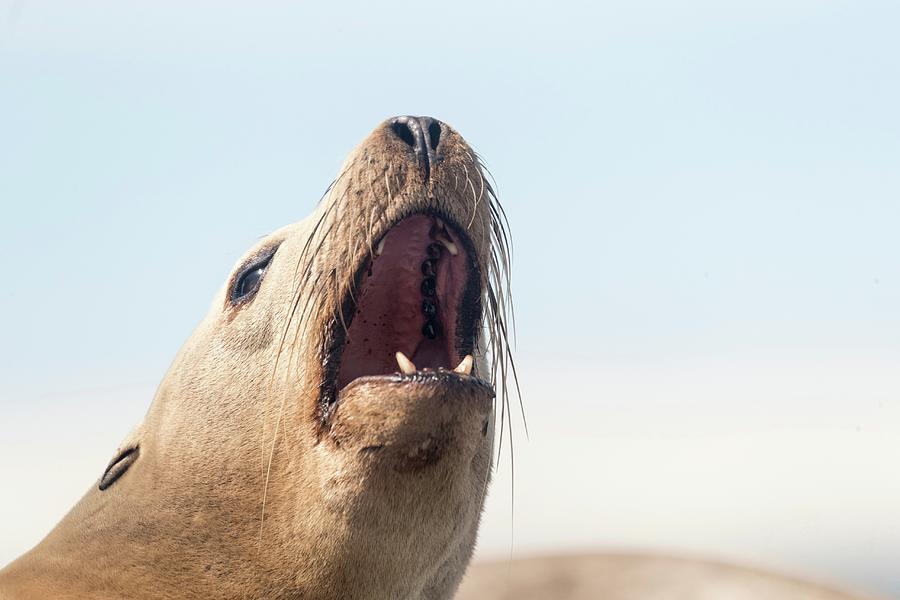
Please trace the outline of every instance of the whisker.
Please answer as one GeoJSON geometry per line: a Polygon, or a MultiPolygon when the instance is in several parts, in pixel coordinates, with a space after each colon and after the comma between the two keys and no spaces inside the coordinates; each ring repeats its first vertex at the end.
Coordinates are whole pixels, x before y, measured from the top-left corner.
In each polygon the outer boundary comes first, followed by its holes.
{"type": "MultiPolygon", "coordinates": [[[[329,185],[319,202],[319,214],[300,250],[294,269],[285,325],[280,334],[268,390],[275,393],[278,374],[283,372],[286,378],[301,367],[303,341],[312,329],[324,320],[334,326],[339,322],[345,336],[349,336],[349,326],[344,301],[357,304],[360,292],[357,276],[360,260],[374,260],[376,239],[388,214],[397,218],[396,195],[405,193],[393,179],[390,169],[385,171],[383,183],[378,175],[367,182],[361,179],[341,185],[356,166],[351,164],[329,185]],[[367,188],[373,198],[387,198],[387,202],[377,202],[368,207],[359,207],[347,197],[367,188]]],[[[512,239],[508,217],[496,194],[496,181],[479,156],[469,154],[469,163],[462,163],[454,173],[452,182],[463,205],[463,221],[469,220],[465,228],[486,252],[478,258],[482,272],[484,310],[477,350],[488,366],[490,383],[495,389],[494,410],[491,416],[496,435],[491,436],[489,454],[497,467],[501,464],[507,442],[513,493],[511,508],[515,512],[515,426],[511,408],[513,392],[517,396],[526,438],[530,437],[519,378],[513,354],[516,333],[513,297],[510,283],[512,264],[512,239]]],[[[284,385],[276,415],[261,417],[260,469],[264,479],[259,532],[261,544],[271,481],[276,470],[275,456],[291,447],[286,404],[290,385],[284,385]],[[268,439],[269,425],[274,425],[272,439],[268,439]]],[[[486,495],[489,476],[485,475],[482,498],[486,495]]]]}
{"type": "MultiPolygon", "coordinates": [[[[332,203],[326,209],[315,224],[302,249],[294,270],[293,280],[297,282],[292,291],[291,308],[280,339],[268,385],[269,394],[271,393],[278,370],[279,363],[291,325],[295,317],[297,309],[311,271],[311,265],[331,227],[323,234],[315,251],[312,255],[307,255],[311,245],[316,238],[322,225],[331,213],[337,203],[332,203]],[[305,265],[303,277],[298,282],[297,275],[300,271],[301,265],[305,265]]],[[[273,434],[273,438],[267,462],[265,458],[265,418],[262,419],[263,429],[263,444],[261,444],[261,455],[264,471],[264,487],[260,515],[260,524],[259,543],[261,546],[264,527],[265,513],[268,497],[268,490],[271,477],[271,473],[278,436],[278,431],[281,426],[285,426],[285,438],[287,438],[286,426],[283,422],[283,418],[288,389],[285,385],[280,404],[273,434]]],[[[288,372],[289,372],[296,345],[296,336],[294,337],[288,359],[288,372]]],[[[343,174],[330,184],[323,195],[323,199],[329,195],[343,174]]],[[[311,293],[307,298],[307,303],[317,295],[311,293]]]]}

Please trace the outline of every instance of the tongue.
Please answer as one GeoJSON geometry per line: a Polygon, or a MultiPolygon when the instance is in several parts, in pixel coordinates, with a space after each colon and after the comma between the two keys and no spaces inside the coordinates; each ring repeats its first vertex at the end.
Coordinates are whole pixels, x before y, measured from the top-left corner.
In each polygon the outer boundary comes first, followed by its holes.
{"type": "Polygon", "coordinates": [[[435,369],[440,367],[449,368],[454,366],[448,352],[445,341],[441,339],[430,340],[426,339],[421,342],[412,357],[412,360],[418,368],[430,368],[435,369]]]}

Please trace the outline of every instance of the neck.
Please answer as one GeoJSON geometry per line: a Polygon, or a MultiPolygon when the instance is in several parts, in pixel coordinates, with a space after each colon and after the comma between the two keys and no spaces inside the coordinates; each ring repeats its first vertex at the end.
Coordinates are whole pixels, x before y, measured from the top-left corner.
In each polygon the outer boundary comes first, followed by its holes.
{"type": "MultiPolygon", "coordinates": [[[[247,508],[250,519],[236,519],[233,510],[226,515],[210,505],[185,502],[196,495],[107,495],[94,487],[38,546],[0,572],[0,598],[77,598],[114,599],[244,597],[324,599],[333,598],[393,598],[406,600],[451,598],[471,557],[480,509],[454,498],[430,498],[425,504],[408,493],[389,505],[362,502],[330,507],[309,517],[330,532],[326,539],[298,532],[295,520],[285,511],[272,511],[260,533],[257,507],[247,508]],[[153,502],[153,496],[165,498],[164,502],[153,502]],[[472,523],[461,532],[460,523],[472,523]],[[222,532],[223,523],[231,528],[222,532]]],[[[276,501],[281,494],[277,489],[272,493],[276,501]]]]}

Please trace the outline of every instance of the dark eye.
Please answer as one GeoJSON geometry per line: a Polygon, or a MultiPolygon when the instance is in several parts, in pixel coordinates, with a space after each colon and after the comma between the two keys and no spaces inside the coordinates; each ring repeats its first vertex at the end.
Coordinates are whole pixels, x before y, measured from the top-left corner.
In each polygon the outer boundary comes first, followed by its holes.
{"type": "Polygon", "coordinates": [[[263,259],[248,266],[243,271],[238,278],[234,286],[231,297],[232,303],[237,303],[249,298],[258,291],[261,281],[274,254],[274,251],[263,259]]]}

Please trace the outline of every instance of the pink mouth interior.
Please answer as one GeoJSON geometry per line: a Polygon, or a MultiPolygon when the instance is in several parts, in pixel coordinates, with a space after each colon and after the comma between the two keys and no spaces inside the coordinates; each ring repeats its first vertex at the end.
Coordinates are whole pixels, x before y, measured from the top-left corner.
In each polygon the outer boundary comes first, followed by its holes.
{"type": "Polygon", "coordinates": [[[403,352],[420,369],[455,368],[461,359],[455,348],[458,309],[466,283],[468,258],[464,246],[451,230],[443,226],[436,218],[425,215],[414,215],[403,220],[390,229],[383,240],[381,256],[375,256],[356,293],[356,312],[349,327],[337,380],[339,390],[359,376],[384,375],[399,372],[395,352],[403,352]],[[454,256],[440,238],[450,241],[459,252],[454,256]],[[433,315],[428,317],[430,305],[434,307],[433,315]]]}

